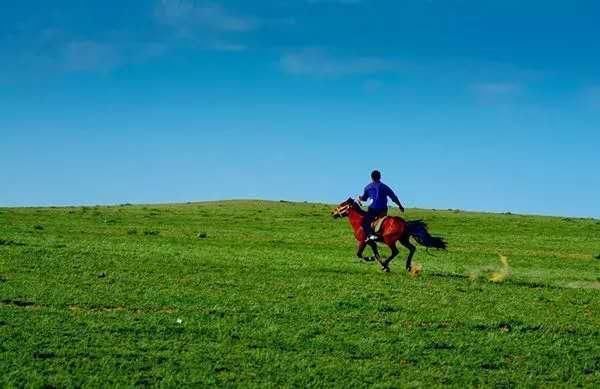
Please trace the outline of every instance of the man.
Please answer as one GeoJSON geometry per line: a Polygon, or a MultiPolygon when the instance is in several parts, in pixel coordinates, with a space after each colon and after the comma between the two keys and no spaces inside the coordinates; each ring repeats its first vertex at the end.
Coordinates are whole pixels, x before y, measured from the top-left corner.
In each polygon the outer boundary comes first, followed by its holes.
{"type": "Polygon", "coordinates": [[[378,239],[373,230],[371,224],[374,220],[380,216],[386,215],[388,210],[387,201],[388,196],[399,208],[401,212],[404,212],[404,208],[391,188],[381,182],[381,173],[375,169],[371,174],[372,182],[364,188],[364,193],[358,199],[362,201],[372,200],[367,213],[363,220],[362,227],[367,237],[365,241],[374,241],[378,239]]]}

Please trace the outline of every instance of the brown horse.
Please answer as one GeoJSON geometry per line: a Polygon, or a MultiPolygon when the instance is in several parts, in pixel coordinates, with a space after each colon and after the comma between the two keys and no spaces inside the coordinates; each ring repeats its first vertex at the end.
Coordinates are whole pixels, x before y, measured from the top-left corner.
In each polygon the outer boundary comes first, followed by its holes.
{"type": "Polygon", "coordinates": [[[354,232],[355,237],[358,242],[358,250],[356,255],[360,258],[368,261],[377,260],[381,265],[383,271],[389,272],[389,264],[396,257],[399,251],[396,245],[397,240],[410,251],[406,260],[406,270],[411,272],[412,266],[412,258],[416,250],[415,246],[410,241],[411,236],[421,245],[429,248],[446,249],[447,245],[443,238],[431,236],[428,231],[426,223],[421,220],[406,221],[400,217],[387,217],[382,223],[378,237],[378,241],[386,244],[391,250],[391,255],[382,260],[379,255],[376,242],[371,241],[365,243],[366,235],[362,227],[363,218],[366,213],[357,202],[350,198],[343,202],[332,211],[332,217],[338,218],[347,216],[354,232]],[[363,252],[367,244],[372,248],[374,254],[374,258],[363,257],[363,252]]]}

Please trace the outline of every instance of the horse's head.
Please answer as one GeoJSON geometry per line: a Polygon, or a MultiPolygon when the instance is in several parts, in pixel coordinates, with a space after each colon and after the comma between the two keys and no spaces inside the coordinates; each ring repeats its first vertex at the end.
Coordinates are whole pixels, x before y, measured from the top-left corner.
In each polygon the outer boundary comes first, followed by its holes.
{"type": "Polygon", "coordinates": [[[360,207],[354,199],[350,198],[347,199],[347,200],[339,204],[331,213],[334,219],[335,218],[340,218],[348,216],[349,213],[351,209],[359,208],[360,207]]]}

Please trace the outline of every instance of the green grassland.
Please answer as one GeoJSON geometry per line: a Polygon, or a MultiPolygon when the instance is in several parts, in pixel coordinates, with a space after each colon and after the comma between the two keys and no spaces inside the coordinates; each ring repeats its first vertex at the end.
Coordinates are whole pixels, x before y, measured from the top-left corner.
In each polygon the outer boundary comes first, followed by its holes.
{"type": "Polygon", "coordinates": [[[404,248],[387,275],[375,263],[361,262],[354,257],[355,243],[347,220],[332,220],[329,205],[300,203],[233,201],[174,205],[0,209],[0,386],[160,385],[233,386],[403,387],[408,386],[600,386],[600,259],[600,224],[599,220],[488,214],[453,211],[407,210],[406,219],[425,218],[433,233],[445,236],[450,246],[446,253],[418,250],[414,260],[424,266],[420,277],[413,278],[404,271],[404,248]],[[509,260],[503,283],[489,282],[490,273],[501,268],[500,254],[509,260]]]}

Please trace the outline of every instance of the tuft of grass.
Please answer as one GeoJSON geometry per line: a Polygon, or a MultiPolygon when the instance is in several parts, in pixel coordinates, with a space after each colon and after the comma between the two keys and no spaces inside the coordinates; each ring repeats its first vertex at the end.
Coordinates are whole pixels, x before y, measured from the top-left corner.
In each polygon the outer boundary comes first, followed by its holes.
{"type": "Polygon", "coordinates": [[[50,351],[34,351],[32,354],[32,358],[35,359],[44,359],[55,358],[56,356],[56,354],[54,352],[50,351]]]}
{"type": "Polygon", "coordinates": [[[143,233],[144,235],[149,236],[158,236],[160,233],[160,231],[156,230],[144,230],[143,233]]]}
{"type": "Polygon", "coordinates": [[[36,230],[44,230],[44,226],[40,224],[37,224],[32,227],[36,230]]]}
{"type": "Polygon", "coordinates": [[[13,240],[4,239],[0,239],[0,246],[23,246],[27,245],[25,243],[17,242],[13,240]]]}

